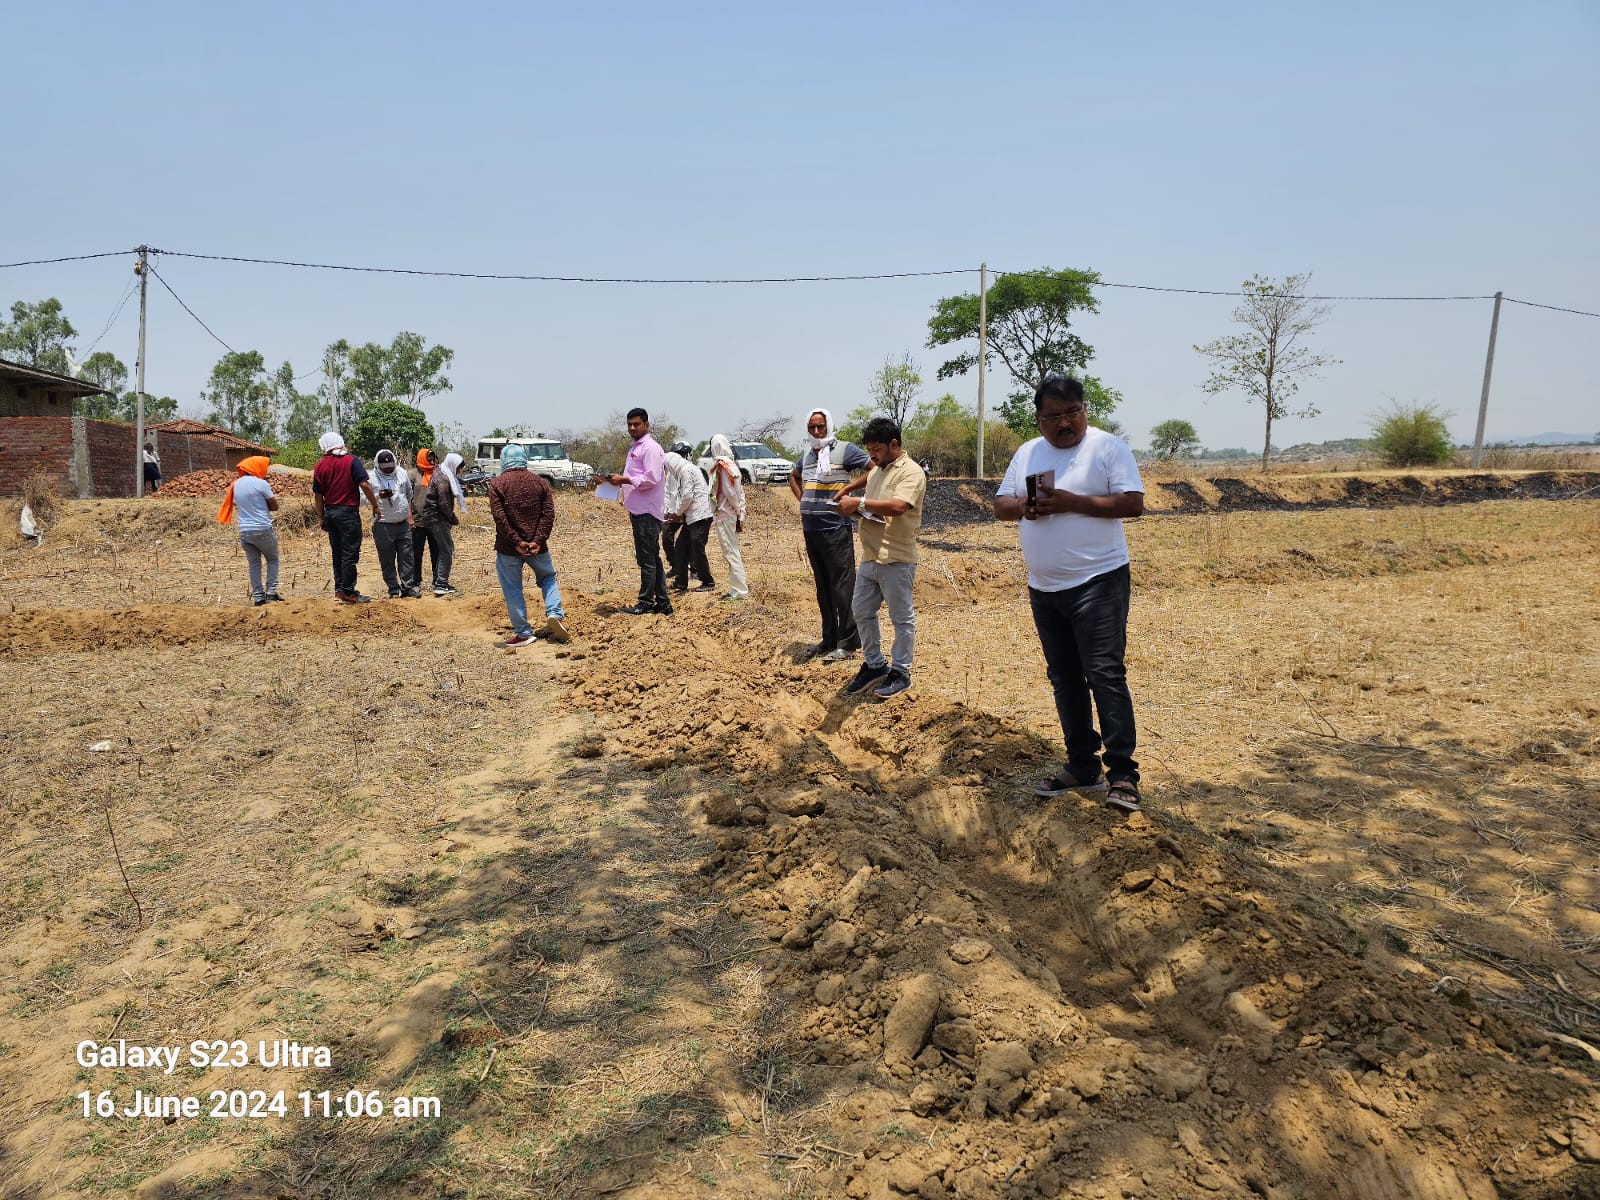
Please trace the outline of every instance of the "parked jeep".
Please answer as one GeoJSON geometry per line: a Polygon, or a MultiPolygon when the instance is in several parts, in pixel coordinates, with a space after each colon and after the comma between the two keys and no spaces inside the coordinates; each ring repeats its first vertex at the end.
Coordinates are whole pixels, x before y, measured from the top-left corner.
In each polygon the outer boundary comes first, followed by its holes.
{"type": "Polygon", "coordinates": [[[591,484],[594,472],[591,465],[570,460],[561,442],[535,435],[530,437],[480,439],[477,445],[476,465],[491,478],[500,473],[500,454],[507,444],[517,444],[525,450],[528,461],[528,469],[542,476],[553,486],[566,486],[586,488],[591,484]]]}
{"type": "MultiPolygon", "coordinates": [[[[792,471],[793,462],[777,454],[768,446],[758,443],[732,443],[733,457],[739,466],[741,481],[746,484],[779,484],[786,483],[792,471]]],[[[715,459],[708,453],[699,459],[698,464],[701,470],[708,478],[715,459]]]]}

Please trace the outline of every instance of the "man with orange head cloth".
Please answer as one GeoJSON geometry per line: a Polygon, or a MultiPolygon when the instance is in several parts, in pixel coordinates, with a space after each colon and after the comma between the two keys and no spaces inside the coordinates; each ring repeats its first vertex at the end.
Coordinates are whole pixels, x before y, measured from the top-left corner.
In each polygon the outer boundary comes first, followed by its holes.
{"type": "Polygon", "coordinates": [[[217,517],[219,523],[235,522],[241,546],[247,559],[252,599],[256,606],[284,599],[276,593],[279,570],[279,550],[271,515],[280,506],[266,478],[271,459],[263,455],[243,459],[237,467],[238,477],[230,486],[217,517]]]}

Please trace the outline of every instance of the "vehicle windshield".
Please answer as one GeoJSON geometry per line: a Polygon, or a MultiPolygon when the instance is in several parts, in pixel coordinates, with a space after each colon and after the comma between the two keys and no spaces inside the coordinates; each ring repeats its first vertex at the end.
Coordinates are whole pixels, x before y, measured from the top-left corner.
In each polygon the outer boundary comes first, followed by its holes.
{"type": "Polygon", "coordinates": [[[737,444],[733,446],[735,458],[739,460],[755,460],[775,457],[774,453],[768,446],[757,444],[737,444]]]}
{"type": "Polygon", "coordinates": [[[540,443],[523,443],[529,461],[552,461],[565,459],[567,455],[562,445],[557,442],[544,442],[540,443]]]}

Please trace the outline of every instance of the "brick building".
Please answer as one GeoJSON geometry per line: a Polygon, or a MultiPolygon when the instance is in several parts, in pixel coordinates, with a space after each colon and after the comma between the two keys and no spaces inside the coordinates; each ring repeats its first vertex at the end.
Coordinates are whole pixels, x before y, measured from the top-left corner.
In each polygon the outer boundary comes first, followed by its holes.
{"type": "Polygon", "coordinates": [[[133,433],[129,427],[72,416],[74,399],[104,393],[103,389],[83,380],[0,359],[0,494],[18,495],[23,478],[41,469],[54,476],[58,493],[68,496],[131,496],[137,469],[133,433]]]}
{"type": "Polygon", "coordinates": [[[163,477],[169,478],[197,470],[224,469],[233,471],[244,458],[260,455],[272,456],[276,451],[247,441],[224,429],[194,420],[182,419],[147,427],[147,439],[153,442],[161,459],[163,477]]]}
{"type": "MultiPolygon", "coordinates": [[[[0,495],[19,495],[23,478],[41,469],[52,475],[57,493],[66,497],[133,497],[143,464],[132,425],[73,416],[73,399],[103,393],[103,389],[74,378],[0,359],[0,495]]],[[[147,426],[146,437],[160,457],[164,479],[202,469],[233,470],[244,457],[275,453],[217,427],[188,419],[147,426]]]]}

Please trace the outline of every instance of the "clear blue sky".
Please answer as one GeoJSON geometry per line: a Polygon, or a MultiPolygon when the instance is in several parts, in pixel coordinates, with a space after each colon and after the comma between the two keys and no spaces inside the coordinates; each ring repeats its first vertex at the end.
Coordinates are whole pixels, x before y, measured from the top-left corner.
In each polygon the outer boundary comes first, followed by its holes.
{"type": "MultiPolygon", "coordinates": [[[[1494,292],[1600,312],[1600,8],[1588,3],[1295,6],[1276,4],[1092,6],[1045,4],[588,5],[360,3],[259,5],[62,3],[13,8],[7,15],[9,124],[2,261],[149,245],[207,253],[480,271],[639,276],[808,275],[990,266],[1093,268],[1112,281],[1229,289],[1251,274],[1314,271],[1314,290],[1338,294],[1494,292]]],[[[408,328],[455,349],[454,391],[427,407],[480,433],[501,422],[583,427],[635,402],[667,412],[698,437],[772,411],[854,407],[884,356],[910,349],[927,379],[924,396],[976,397],[976,376],[938,384],[925,322],[938,296],[976,288],[976,277],[712,288],[453,281],[342,274],[164,258],[156,268],[226,342],[309,372],[330,340],[383,341],[408,328]]],[[[1339,304],[1314,345],[1343,361],[1302,392],[1324,415],[1280,426],[1278,444],[1364,434],[1368,416],[1391,398],[1441,404],[1458,438],[1472,436],[1491,304],[1339,304]]],[[[1186,416],[1209,446],[1259,446],[1262,413],[1238,396],[1204,397],[1196,344],[1229,331],[1231,300],[1110,290],[1078,330],[1098,351],[1091,369],[1126,397],[1119,416],[1136,446],[1158,420],[1186,416]]],[[[1488,435],[1598,431],[1596,320],[1508,305],[1502,316],[1488,435]]],[[[86,347],[125,289],[131,259],[0,270],[0,303],[60,296],[86,347]]],[[[147,389],[193,405],[221,348],[153,285],[147,389]]],[[[102,344],[133,365],[137,321],[131,304],[102,344]]]]}

